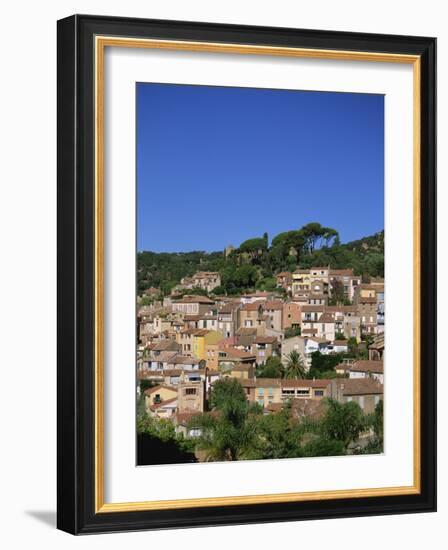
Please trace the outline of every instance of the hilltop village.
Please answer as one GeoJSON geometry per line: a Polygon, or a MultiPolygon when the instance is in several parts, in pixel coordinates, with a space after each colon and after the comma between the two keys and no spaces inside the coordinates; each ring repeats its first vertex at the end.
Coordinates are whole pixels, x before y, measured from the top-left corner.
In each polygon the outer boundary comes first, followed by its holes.
{"type": "Polygon", "coordinates": [[[269,289],[223,295],[220,271],[198,271],[191,276],[183,277],[165,297],[157,287],[145,288],[138,296],[137,321],[137,364],[138,430],[163,439],[165,433],[188,449],[194,460],[224,460],[351,453],[370,448],[381,451],[382,417],[385,308],[384,297],[384,278],[355,275],[353,268],[332,269],[331,264],[278,272],[272,275],[275,282],[269,289]],[[284,421],[288,429],[298,429],[282,452],[268,446],[277,423],[284,421]],[[338,414],[356,426],[348,437],[328,427],[338,414]],[[218,430],[234,430],[240,435],[228,436],[230,442],[217,444],[218,430]],[[236,441],[249,426],[254,441],[236,441]],[[241,413],[235,425],[235,407],[241,413]]]}

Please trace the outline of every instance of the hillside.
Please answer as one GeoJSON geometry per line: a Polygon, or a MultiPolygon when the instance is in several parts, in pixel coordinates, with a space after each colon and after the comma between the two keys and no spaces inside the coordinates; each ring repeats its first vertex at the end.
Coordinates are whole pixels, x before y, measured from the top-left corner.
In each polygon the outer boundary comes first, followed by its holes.
{"type": "Polygon", "coordinates": [[[173,286],[179,283],[182,277],[193,275],[196,271],[220,271],[223,287],[216,289],[218,293],[233,294],[255,288],[268,290],[276,286],[274,276],[281,271],[329,265],[334,269],[352,268],[356,274],[366,277],[384,277],[384,231],[344,244],[340,243],[337,231],[331,228],[325,228],[316,223],[306,225],[300,229],[282,233],[274,237],[269,245],[267,233],[261,237],[247,240],[227,255],[222,252],[211,252],[195,251],[183,253],[167,253],[141,252],[137,254],[137,280],[139,293],[152,286],[160,289],[164,294],[168,294],[173,286]]]}

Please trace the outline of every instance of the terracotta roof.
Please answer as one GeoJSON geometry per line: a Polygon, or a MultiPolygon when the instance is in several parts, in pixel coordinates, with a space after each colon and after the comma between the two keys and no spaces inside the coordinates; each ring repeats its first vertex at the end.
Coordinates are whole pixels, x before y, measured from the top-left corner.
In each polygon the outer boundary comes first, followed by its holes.
{"type": "Polygon", "coordinates": [[[337,312],[344,313],[349,313],[349,312],[353,313],[357,310],[355,306],[326,306],[325,311],[335,313],[339,313],[337,312]]]}
{"type": "Polygon", "coordinates": [[[247,359],[255,359],[255,355],[251,353],[232,347],[227,347],[220,352],[224,352],[232,357],[236,358],[247,359]]]}
{"type": "Polygon", "coordinates": [[[280,387],[280,379],[276,378],[253,378],[249,379],[237,379],[240,384],[245,388],[253,388],[258,387],[269,388],[280,387]]]}
{"type": "Polygon", "coordinates": [[[283,272],[281,272],[276,275],[276,277],[288,277],[292,275],[291,272],[285,271],[283,272]]]}
{"type": "Polygon", "coordinates": [[[325,306],[321,305],[305,305],[301,307],[302,312],[313,312],[322,313],[326,311],[325,306]]]}
{"type": "Polygon", "coordinates": [[[260,300],[250,303],[244,304],[241,309],[243,311],[256,311],[262,306],[264,302],[260,300]]]}
{"type": "Polygon", "coordinates": [[[255,344],[264,344],[262,343],[271,344],[277,342],[277,338],[274,336],[257,336],[254,341],[255,344]]]}
{"type": "Polygon", "coordinates": [[[336,383],[341,390],[343,394],[348,396],[355,395],[378,395],[383,394],[383,385],[378,382],[374,379],[370,378],[354,378],[352,379],[337,379],[336,383]]]}
{"type": "Polygon", "coordinates": [[[183,317],[184,321],[199,321],[201,318],[201,316],[199,315],[186,315],[183,317]]]}
{"type": "Polygon", "coordinates": [[[181,329],[180,332],[182,334],[190,334],[192,335],[197,333],[197,332],[201,330],[202,329],[198,329],[189,327],[187,328],[181,329]]]}
{"type": "Polygon", "coordinates": [[[334,275],[335,276],[353,276],[353,269],[349,268],[351,269],[330,269],[330,276],[334,275]]]}
{"type": "Polygon", "coordinates": [[[217,343],[218,347],[221,349],[232,346],[236,346],[238,343],[238,337],[236,336],[231,336],[233,337],[228,337],[223,339],[218,342],[217,343]]]}
{"type": "Polygon", "coordinates": [[[284,302],[280,300],[274,300],[272,301],[266,301],[263,305],[263,309],[266,310],[282,310],[284,305],[284,302]]]}
{"type": "Polygon", "coordinates": [[[350,370],[353,372],[363,372],[382,373],[384,372],[383,361],[381,360],[359,360],[350,365],[350,370]]]}
{"type": "Polygon", "coordinates": [[[276,387],[281,387],[281,379],[277,378],[257,378],[255,381],[255,387],[261,387],[265,388],[276,387]]]}
{"type": "Polygon", "coordinates": [[[171,351],[167,348],[174,347],[179,349],[179,346],[175,340],[168,339],[164,339],[159,342],[153,343],[148,346],[148,348],[152,351],[164,351],[166,350],[171,351]]]}
{"type": "Polygon", "coordinates": [[[208,330],[209,329],[197,329],[193,334],[193,336],[200,337],[205,336],[212,331],[208,330]]]}
{"type": "Polygon", "coordinates": [[[334,323],[334,316],[332,313],[326,312],[319,317],[318,322],[321,323],[334,323]]]}
{"type": "Polygon", "coordinates": [[[173,358],[173,359],[169,361],[169,363],[176,364],[185,364],[183,365],[197,364],[199,363],[199,359],[193,356],[189,357],[189,356],[178,355],[173,358]]]}
{"type": "Polygon", "coordinates": [[[241,303],[239,302],[231,302],[229,303],[224,305],[219,309],[218,314],[221,313],[227,314],[231,313],[235,310],[239,308],[241,305],[241,303]]]}

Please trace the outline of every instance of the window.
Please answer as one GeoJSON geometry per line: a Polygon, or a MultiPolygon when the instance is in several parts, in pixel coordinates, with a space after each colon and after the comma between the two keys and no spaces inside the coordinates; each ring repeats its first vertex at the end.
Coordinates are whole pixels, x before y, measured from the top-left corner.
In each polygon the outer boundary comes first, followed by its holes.
{"type": "Polygon", "coordinates": [[[317,397],[323,397],[324,393],[324,391],[322,390],[315,390],[314,395],[317,397]]]}
{"type": "Polygon", "coordinates": [[[269,397],[273,397],[273,389],[271,386],[268,390],[269,397]]]}
{"type": "Polygon", "coordinates": [[[258,388],[258,392],[259,396],[263,396],[264,394],[264,389],[262,388],[258,388]]]}
{"type": "Polygon", "coordinates": [[[297,395],[308,396],[310,392],[309,393],[309,389],[298,389],[297,391],[297,395]]]}
{"type": "Polygon", "coordinates": [[[154,397],[154,403],[161,403],[161,398],[160,394],[156,394],[154,397]]]}
{"type": "Polygon", "coordinates": [[[184,394],[187,395],[196,395],[197,391],[197,389],[195,388],[186,388],[184,394]]]}

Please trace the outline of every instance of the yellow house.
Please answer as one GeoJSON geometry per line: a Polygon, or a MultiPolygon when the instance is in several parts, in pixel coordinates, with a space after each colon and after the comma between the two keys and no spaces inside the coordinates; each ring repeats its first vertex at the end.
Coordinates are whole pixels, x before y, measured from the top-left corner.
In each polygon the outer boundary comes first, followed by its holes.
{"type": "Polygon", "coordinates": [[[362,299],[369,298],[376,298],[376,296],[377,286],[369,284],[361,284],[359,285],[358,286],[358,291],[359,301],[362,301],[362,299]]]}
{"type": "Polygon", "coordinates": [[[292,294],[295,295],[301,292],[305,292],[310,291],[311,285],[311,278],[309,270],[298,269],[292,273],[292,294]]]}
{"type": "Polygon", "coordinates": [[[206,345],[212,345],[216,344],[224,338],[221,332],[202,329],[198,329],[193,333],[192,344],[193,355],[200,360],[207,360],[206,349],[206,345]]]}
{"type": "Polygon", "coordinates": [[[157,385],[159,386],[152,387],[145,390],[145,403],[148,414],[152,413],[151,407],[159,405],[164,402],[169,401],[177,397],[177,390],[178,389],[163,385],[157,385]]]}
{"type": "Polygon", "coordinates": [[[247,365],[239,363],[236,363],[232,369],[227,375],[232,378],[242,379],[246,380],[254,378],[254,369],[253,365],[247,365]]]}

